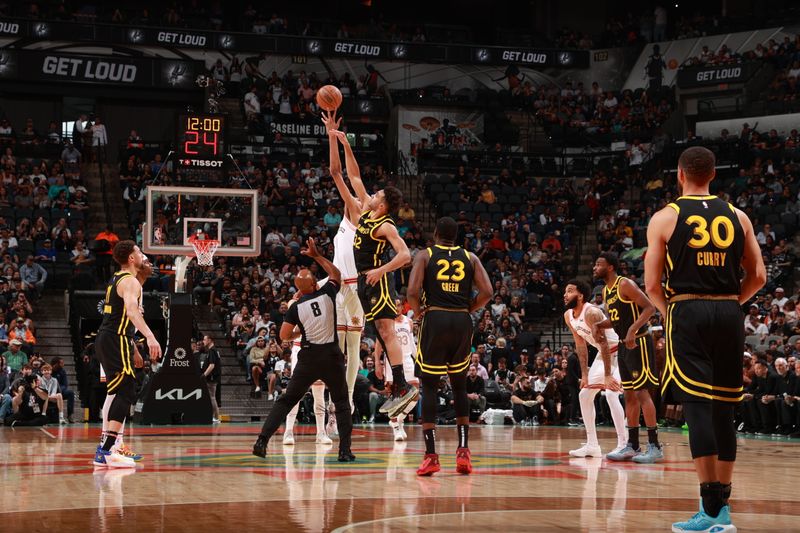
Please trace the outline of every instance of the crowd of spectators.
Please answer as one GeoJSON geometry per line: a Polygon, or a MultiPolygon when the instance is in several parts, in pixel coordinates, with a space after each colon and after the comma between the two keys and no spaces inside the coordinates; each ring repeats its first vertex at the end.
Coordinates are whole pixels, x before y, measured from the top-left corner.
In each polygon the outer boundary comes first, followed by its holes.
{"type": "Polygon", "coordinates": [[[639,138],[649,138],[669,118],[674,106],[672,95],[659,91],[632,90],[616,91],[604,90],[597,82],[593,82],[591,87],[587,88],[580,82],[574,84],[568,80],[561,88],[554,85],[544,85],[537,87],[527,80],[512,94],[517,104],[532,111],[539,121],[552,131],[555,127],[562,131],[569,130],[581,131],[589,135],[606,136],[615,140],[639,138]]]}

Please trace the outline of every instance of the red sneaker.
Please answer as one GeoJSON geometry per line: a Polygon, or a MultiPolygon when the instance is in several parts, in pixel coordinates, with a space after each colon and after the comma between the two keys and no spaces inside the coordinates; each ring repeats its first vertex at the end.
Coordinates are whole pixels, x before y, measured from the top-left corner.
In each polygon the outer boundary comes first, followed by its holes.
{"type": "Polygon", "coordinates": [[[469,448],[458,448],[456,454],[456,471],[461,474],[469,474],[472,472],[471,455],[469,448]]]}
{"type": "Polygon", "coordinates": [[[416,472],[418,476],[430,476],[435,473],[440,471],[441,467],[439,461],[438,454],[425,454],[424,460],[421,465],[416,472]]]}

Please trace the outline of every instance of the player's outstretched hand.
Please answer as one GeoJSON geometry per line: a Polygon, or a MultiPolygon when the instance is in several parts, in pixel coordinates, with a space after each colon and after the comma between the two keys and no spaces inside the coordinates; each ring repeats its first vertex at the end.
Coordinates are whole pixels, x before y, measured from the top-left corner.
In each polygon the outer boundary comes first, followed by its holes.
{"type": "Polygon", "coordinates": [[[301,251],[302,255],[308,256],[313,259],[321,256],[316,246],[315,242],[311,237],[307,241],[307,248],[305,248],[301,251]]]}
{"type": "Polygon", "coordinates": [[[162,354],[161,348],[154,335],[147,338],[147,343],[149,352],[150,360],[154,363],[158,361],[162,354]]]}
{"type": "Polygon", "coordinates": [[[339,117],[337,121],[335,114],[335,111],[322,111],[321,115],[321,119],[326,128],[327,134],[333,134],[333,132],[337,130],[341,123],[342,117],[339,117]]]}

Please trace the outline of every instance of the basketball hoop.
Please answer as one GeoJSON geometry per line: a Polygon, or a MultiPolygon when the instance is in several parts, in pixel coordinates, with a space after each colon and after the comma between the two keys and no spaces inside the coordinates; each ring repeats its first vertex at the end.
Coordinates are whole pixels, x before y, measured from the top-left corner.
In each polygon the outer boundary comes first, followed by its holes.
{"type": "Polygon", "coordinates": [[[203,266],[213,266],[213,257],[220,243],[218,240],[211,239],[203,240],[195,238],[190,239],[190,243],[194,249],[198,265],[203,266]]]}

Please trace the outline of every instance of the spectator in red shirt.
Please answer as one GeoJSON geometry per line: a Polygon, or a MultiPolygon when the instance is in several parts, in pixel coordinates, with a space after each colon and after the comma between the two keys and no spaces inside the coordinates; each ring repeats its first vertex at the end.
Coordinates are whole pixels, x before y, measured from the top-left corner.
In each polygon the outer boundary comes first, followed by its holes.
{"type": "Polygon", "coordinates": [[[560,253],[562,250],[562,246],[560,241],[555,237],[553,233],[547,233],[545,239],[542,243],[542,249],[554,254],[560,253]]]}

